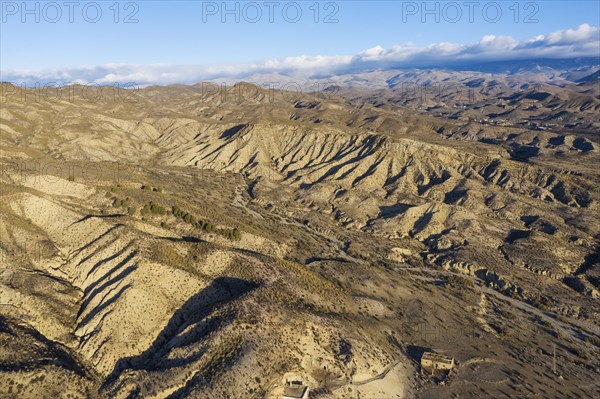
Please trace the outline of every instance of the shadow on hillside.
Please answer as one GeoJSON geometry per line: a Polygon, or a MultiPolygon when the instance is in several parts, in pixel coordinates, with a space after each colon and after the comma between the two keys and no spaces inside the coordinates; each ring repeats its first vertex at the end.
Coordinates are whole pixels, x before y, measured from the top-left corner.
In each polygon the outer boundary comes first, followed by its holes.
{"type": "Polygon", "coordinates": [[[197,237],[191,236],[171,237],[163,236],[165,237],[158,237],[161,239],[173,242],[177,242],[196,243],[204,243],[208,242],[197,237]]]}
{"type": "MultiPolygon", "coordinates": [[[[104,238],[108,236],[116,230],[124,228],[124,224],[118,223],[109,228],[101,234],[81,247],[76,250],[75,255],[78,254],[87,249],[104,238]]],[[[94,256],[95,252],[94,251],[78,262],[78,266],[86,262],[94,256]]]]}
{"type": "Polygon", "coordinates": [[[243,124],[241,124],[230,128],[223,131],[220,137],[221,139],[226,140],[230,139],[232,137],[241,130],[247,126],[243,124]]]}
{"type": "Polygon", "coordinates": [[[420,364],[421,360],[422,357],[425,352],[431,352],[432,350],[431,348],[412,345],[409,345],[406,350],[407,357],[417,364],[420,364]]]}
{"type": "Polygon", "coordinates": [[[390,219],[397,216],[405,213],[410,208],[415,206],[411,204],[401,203],[397,203],[397,204],[385,206],[379,206],[380,213],[380,217],[384,219],[390,219]]]}
{"type": "Polygon", "coordinates": [[[521,145],[516,143],[511,144],[512,149],[508,151],[511,159],[522,162],[529,162],[531,157],[536,157],[540,154],[540,150],[538,147],[529,145],[521,145]]]}
{"type": "Polygon", "coordinates": [[[147,350],[139,355],[121,359],[117,363],[111,373],[104,382],[103,387],[106,388],[118,379],[125,370],[164,370],[174,367],[182,367],[194,362],[202,357],[206,350],[180,350],[179,353],[185,353],[185,356],[170,357],[171,351],[178,348],[183,349],[189,345],[200,341],[214,331],[218,330],[232,315],[211,314],[220,307],[229,302],[233,301],[256,288],[257,284],[236,278],[226,277],[221,277],[214,280],[206,287],[193,296],[180,308],[173,315],[167,324],[147,350]]]}
{"type": "Polygon", "coordinates": [[[5,317],[0,314],[0,336],[5,335],[11,344],[6,349],[11,349],[18,351],[21,346],[26,346],[30,356],[22,357],[4,357],[0,363],[0,372],[5,373],[20,373],[26,370],[30,372],[36,370],[43,370],[47,367],[58,367],[71,371],[76,374],[83,377],[89,378],[89,374],[85,368],[76,358],[72,356],[68,348],[47,338],[42,333],[31,327],[24,325],[20,325],[5,317]]]}
{"type": "MultiPolygon", "coordinates": [[[[313,183],[302,183],[300,186],[301,189],[306,189],[319,183],[326,181],[328,178],[333,177],[347,166],[354,165],[341,176],[335,178],[339,180],[347,177],[357,168],[359,163],[370,156],[374,154],[381,145],[381,141],[375,136],[371,136],[361,143],[357,143],[354,139],[352,143],[359,147],[358,151],[356,150],[354,145],[349,146],[338,151],[333,158],[333,160],[339,161],[350,155],[353,152],[357,153],[353,157],[345,161],[331,167],[313,183]]],[[[370,173],[374,173],[375,168],[369,168],[366,174],[360,177],[359,181],[363,179],[370,173]]],[[[354,183],[358,182],[355,179],[354,183]]]]}
{"type": "Polygon", "coordinates": [[[123,213],[111,213],[113,214],[99,215],[91,214],[87,215],[76,221],[71,224],[72,225],[84,222],[85,221],[94,218],[103,219],[119,217],[123,217],[128,216],[127,214],[123,213]]]}

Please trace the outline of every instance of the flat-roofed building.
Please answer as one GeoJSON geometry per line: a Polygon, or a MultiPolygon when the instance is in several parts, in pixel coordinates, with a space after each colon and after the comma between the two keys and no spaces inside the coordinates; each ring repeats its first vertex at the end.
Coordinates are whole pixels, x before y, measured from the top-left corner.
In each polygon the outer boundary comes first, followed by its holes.
{"type": "Polygon", "coordinates": [[[287,381],[284,387],[284,391],[282,399],[307,399],[309,391],[308,386],[304,385],[301,381],[287,381]]]}
{"type": "Polygon", "coordinates": [[[426,352],[422,355],[421,362],[421,366],[426,369],[437,370],[451,370],[454,366],[454,358],[449,356],[444,355],[432,352],[426,352]]]}

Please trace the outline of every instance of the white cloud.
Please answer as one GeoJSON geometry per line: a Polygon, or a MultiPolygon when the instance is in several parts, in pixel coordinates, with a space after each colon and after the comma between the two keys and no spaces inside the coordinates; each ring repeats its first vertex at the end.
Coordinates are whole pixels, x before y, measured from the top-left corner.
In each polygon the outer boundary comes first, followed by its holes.
{"type": "Polygon", "coordinates": [[[364,59],[375,58],[375,59],[385,54],[386,50],[382,47],[378,45],[374,47],[363,51],[358,54],[360,56],[364,59]]]}
{"type": "Polygon", "coordinates": [[[437,64],[542,58],[600,57],[600,28],[584,24],[576,28],[558,31],[520,41],[508,36],[486,35],[476,43],[462,44],[441,42],[422,47],[411,44],[393,46],[387,49],[378,45],[354,55],[322,56],[300,56],[266,60],[261,62],[220,65],[174,65],[168,64],[152,65],[110,64],[63,69],[31,70],[10,70],[2,71],[1,79],[8,82],[75,83],[84,83],[95,82],[100,84],[133,83],[139,85],[185,83],[195,83],[200,81],[221,78],[242,79],[253,74],[283,73],[295,76],[308,76],[316,74],[356,71],[367,68],[380,68],[422,66],[433,66],[437,64]]]}
{"type": "Polygon", "coordinates": [[[598,40],[598,36],[600,31],[598,27],[592,27],[587,24],[582,24],[576,29],[566,29],[568,30],[554,32],[548,35],[547,42],[550,44],[575,44],[586,41],[594,40],[594,39],[598,40]]]}
{"type": "Polygon", "coordinates": [[[575,29],[570,29],[553,32],[545,36],[543,35],[539,35],[534,38],[526,40],[519,44],[518,48],[525,48],[544,47],[548,49],[563,49],[568,46],[575,46],[576,49],[580,46],[591,45],[589,44],[595,45],[595,54],[592,55],[598,56],[600,51],[600,27],[593,27],[587,24],[583,24],[575,29]]]}

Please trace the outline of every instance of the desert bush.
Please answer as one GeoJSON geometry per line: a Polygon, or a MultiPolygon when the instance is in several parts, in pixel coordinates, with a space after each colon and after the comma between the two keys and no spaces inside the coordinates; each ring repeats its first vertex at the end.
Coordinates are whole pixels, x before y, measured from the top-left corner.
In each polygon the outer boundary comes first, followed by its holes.
{"type": "Polygon", "coordinates": [[[530,299],[530,304],[535,307],[543,311],[545,311],[549,310],[551,303],[551,302],[547,297],[534,294],[530,299]]]}
{"type": "Polygon", "coordinates": [[[230,231],[231,235],[230,239],[237,240],[241,239],[241,231],[236,227],[230,231]]]}
{"type": "Polygon", "coordinates": [[[515,318],[515,315],[509,310],[508,310],[501,308],[497,308],[496,310],[503,318],[511,320],[515,318]]]}
{"type": "Polygon", "coordinates": [[[241,239],[242,233],[240,229],[236,227],[232,229],[217,229],[215,225],[210,222],[198,219],[191,214],[183,210],[174,204],[171,208],[172,214],[176,217],[181,219],[185,222],[199,229],[208,233],[212,233],[214,232],[227,238],[231,240],[237,240],[241,239]]]}
{"type": "Polygon", "coordinates": [[[166,209],[164,207],[157,204],[152,201],[150,201],[149,204],[149,208],[151,213],[163,215],[166,213],[166,209]]]}
{"type": "Polygon", "coordinates": [[[587,360],[591,359],[588,353],[585,349],[581,348],[576,348],[574,351],[575,354],[582,359],[587,360]]]}
{"type": "Polygon", "coordinates": [[[591,335],[586,337],[586,341],[591,343],[593,345],[597,347],[600,347],[600,338],[599,338],[595,336],[591,335]]]}
{"type": "Polygon", "coordinates": [[[153,201],[151,201],[145,205],[144,206],[141,210],[140,213],[143,215],[151,214],[166,215],[166,208],[158,204],[153,201]]]}
{"type": "Polygon", "coordinates": [[[445,285],[452,287],[461,288],[472,288],[474,283],[470,280],[459,276],[454,275],[450,275],[446,277],[445,281],[445,285]]]}
{"type": "Polygon", "coordinates": [[[552,329],[552,324],[540,316],[539,315],[535,315],[533,319],[535,321],[543,326],[547,328],[552,329]]]}

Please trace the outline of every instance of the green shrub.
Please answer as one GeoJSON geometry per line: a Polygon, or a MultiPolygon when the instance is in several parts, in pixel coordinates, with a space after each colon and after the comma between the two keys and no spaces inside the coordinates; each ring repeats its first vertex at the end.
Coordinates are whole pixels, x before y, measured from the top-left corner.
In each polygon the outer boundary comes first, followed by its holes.
{"type": "Polygon", "coordinates": [[[233,229],[217,229],[215,225],[210,222],[202,220],[197,219],[191,214],[183,210],[174,204],[171,208],[171,211],[174,216],[181,219],[185,222],[199,229],[208,233],[212,233],[214,232],[228,238],[232,240],[239,240],[241,237],[241,231],[237,227],[233,229]]]}
{"type": "Polygon", "coordinates": [[[535,307],[543,311],[547,311],[550,308],[551,302],[547,297],[533,294],[530,300],[530,304],[535,307]]]}
{"type": "Polygon", "coordinates": [[[208,222],[206,222],[203,227],[203,230],[207,232],[211,233],[215,231],[215,227],[212,223],[208,222]]]}
{"type": "Polygon", "coordinates": [[[162,206],[159,205],[153,201],[151,201],[145,205],[144,206],[141,210],[140,212],[143,216],[149,213],[155,214],[162,215],[166,214],[166,209],[162,206]]]}
{"type": "Polygon", "coordinates": [[[502,308],[498,308],[497,311],[503,318],[511,320],[515,318],[515,315],[509,310],[504,309],[502,308]]]}
{"type": "Polygon", "coordinates": [[[586,350],[581,348],[576,348],[575,350],[575,354],[582,359],[587,360],[591,359],[590,358],[590,357],[586,350]]]}
{"type": "Polygon", "coordinates": [[[469,288],[473,287],[473,283],[471,280],[458,276],[454,275],[450,275],[446,277],[445,284],[446,285],[453,287],[462,288],[469,288]]]}
{"type": "Polygon", "coordinates": [[[149,204],[149,209],[151,213],[163,215],[166,213],[166,209],[162,206],[159,205],[152,201],[150,201],[149,204]]]}

